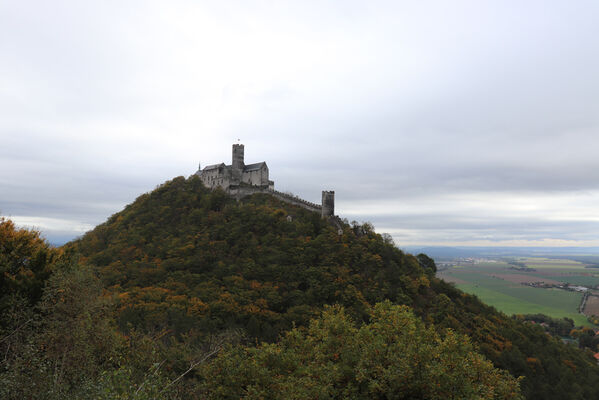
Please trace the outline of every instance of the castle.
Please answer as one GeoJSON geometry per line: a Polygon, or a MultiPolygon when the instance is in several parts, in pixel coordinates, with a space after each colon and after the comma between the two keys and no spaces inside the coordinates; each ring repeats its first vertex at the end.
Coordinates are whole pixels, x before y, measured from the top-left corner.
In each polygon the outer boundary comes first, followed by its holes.
{"type": "Polygon", "coordinates": [[[205,186],[212,189],[219,187],[238,199],[256,193],[268,193],[281,200],[319,213],[324,217],[334,217],[334,191],[322,191],[322,204],[318,205],[289,194],[280,192],[274,189],[274,182],[269,179],[269,170],[266,162],[262,162],[246,165],[244,162],[244,144],[234,144],[232,147],[232,165],[226,165],[223,163],[210,165],[202,169],[200,165],[196,174],[205,186]]]}
{"type": "Polygon", "coordinates": [[[196,173],[200,178],[205,186],[212,189],[220,187],[226,191],[230,191],[241,186],[248,186],[265,189],[274,190],[274,182],[269,179],[269,171],[266,162],[255,163],[246,165],[244,162],[244,144],[234,144],[232,150],[232,165],[226,165],[222,163],[208,166],[203,169],[200,167],[196,173]]]}

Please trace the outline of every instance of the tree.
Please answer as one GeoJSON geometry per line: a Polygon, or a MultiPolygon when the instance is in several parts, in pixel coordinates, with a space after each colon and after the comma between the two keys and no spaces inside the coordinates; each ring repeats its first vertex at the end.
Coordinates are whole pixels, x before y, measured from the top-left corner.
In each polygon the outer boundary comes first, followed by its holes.
{"type": "Polygon", "coordinates": [[[427,274],[427,275],[434,276],[437,270],[436,265],[433,259],[427,256],[426,254],[421,253],[416,256],[418,260],[420,265],[424,270],[427,274]]]}
{"type": "Polygon", "coordinates": [[[329,398],[337,399],[521,399],[518,381],[504,371],[496,369],[481,355],[475,352],[467,337],[447,331],[442,338],[432,327],[427,327],[406,307],[384,302],[376,305],[371,314],[371,323],[357,327],[342,307],[336,306],[327,308],[319,319],[312,320],[307,330],[293,329],[277,344],[261,344],[257,347],[231,347],[202,370],[206,398],[295,399],[329,398]]]}
{"type": "Polygon", "coordinates": [[[35,398],[51,399],[74,398],[87,398],[83,392],[89,382],[97,378],[103,370],[111,367],[111,359],[118,354],[123,344],[122,337],[117,333],[113,322],[111,299],[104,296],[100,283],[91,270],[72,263],[54,265],[55,271],[47,281],[41,300],[34,311],[29,311],[31,322],[26,335],[21,334],[19,342],[13,344],[13,356],[2,363],[0,371],[0,397],[8,399],[35,398]]]}
{"type": "Polygon", "coordinates": [[[25,298],[32,304],[39,300],[46,280],[51,274],[53,264],[62,252],[49,246],[45,240],[40,237],[40,233],[34,230],[18,229],[11,220],[0,217],[0,313],[6,297],[16,293],[25,298]]]}

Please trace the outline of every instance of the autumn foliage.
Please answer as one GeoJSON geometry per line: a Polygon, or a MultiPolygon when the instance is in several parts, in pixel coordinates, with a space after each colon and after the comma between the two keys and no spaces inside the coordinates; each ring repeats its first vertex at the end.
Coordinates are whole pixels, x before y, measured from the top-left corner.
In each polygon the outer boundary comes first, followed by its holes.
{"type": "Polygon", "coordinates": [[[145,194],[87,234],[57,250],[49,247],[35,231],[19,230],[8,220],[0,220],[0,304],[3,308],[0,349],[8,355],[0,368],[0,394],[7,398],[35,398],[36,389],[18,382],[35,381],[41,398],[220,398],[272,398],[273,393],[286,393],[282,398],[518,398],[518,383],[524,397],[550,399],[599,398],[599,369],[591,355],[564,345],[534,326],[504,315],[435,277],[435,262],[424,254],[413,256],[400,251],[387,236],[377,234],[369,223],[346,222],[340,232],[317,214],[282,202],[263,193],[236,201],[220,190],[208,191],[196,177],[178,177],[145,194]]]}

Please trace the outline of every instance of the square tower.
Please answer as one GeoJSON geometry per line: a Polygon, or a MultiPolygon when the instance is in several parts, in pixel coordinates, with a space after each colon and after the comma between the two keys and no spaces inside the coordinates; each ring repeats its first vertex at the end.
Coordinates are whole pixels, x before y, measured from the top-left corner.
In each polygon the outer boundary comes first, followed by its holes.
{"type": "Polygon", "coordinates": [[[242,144],[233,144],[232,149],[232,168],[235,169],[239,170],[243,170],[245,166],[244,161],[244,145],[242,144]]]}
{"type": "Polygon", "coordinates": [[[232,163],[231,167],[232,183],[237,184],[241,183],[243,172],[245,167],[244,160],[244,144],[234,144],[232,147],[232,163]]]}
{"type": "Polygon", "coordinates": [[[322,206],[321,213],[322,217],[330,217],[334,216],[334,202],[335,192],[333,191],[322,191],[322,206]]]}

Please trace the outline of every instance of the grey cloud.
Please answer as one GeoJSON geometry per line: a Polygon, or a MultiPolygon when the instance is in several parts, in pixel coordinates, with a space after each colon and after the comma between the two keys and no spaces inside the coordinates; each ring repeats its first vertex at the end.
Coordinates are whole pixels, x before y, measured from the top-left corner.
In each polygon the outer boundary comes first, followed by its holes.
{"type": "MultiPolygon", "coordinates": [[[[247,161],[267,161],[277,187],[319,202],[321,189],[334,189],[340,209],[380,201],[416,204],[452,193],[482,198],[485,193],[525,196],[556,196],[599,190],[599,78],[599,32],[595,21],[599,6],[593,1],[578,2],[576,7],[560,2],[534,1],[516,5],[509,2],[386,2],[368,5],[358,2],[306,2],[268,7],[240,2],[207,5],[183,1],[163,6],[145,2],[96,4],[67,1],[44,3],[23,1],[0,5],[0,51],[6,56],[0,66],[0,106],[5,112],[0,115],[0,211],[5,215],[50,217],[97,224],[140,194],[175,176],[192,174],[198,165],[230,160],[230,144],[240,137],[245,144],[247,161]]],[[[551,221],[551,216],[515,220],[501,208],[488,217],[464,215],[463,207],[451,200],[419,214],[355,215],[380,226],[417,231],[422,242],[473,241],[480,237],[593,239],[595,208],[575,201],[588,220],[551,221]]]]}

